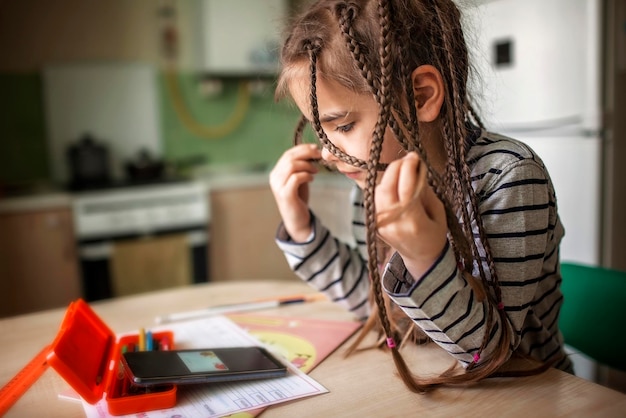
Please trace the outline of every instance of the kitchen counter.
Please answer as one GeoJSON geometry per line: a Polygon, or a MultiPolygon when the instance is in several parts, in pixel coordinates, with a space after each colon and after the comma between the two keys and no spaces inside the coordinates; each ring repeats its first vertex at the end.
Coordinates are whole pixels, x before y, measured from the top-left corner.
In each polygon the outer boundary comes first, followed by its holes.
{"type": "MultiPolygon", "coordinates": [[[[202,182],[208,188],[214,190],[261,186],[269,185],[269,172],[265,171],[244,171],[242,172],[232,172],[203,174],[199,174],[193,178],[197,181],[202,182]]],[[[330,187],[351,188],[354,183],[341,174],[321,171],[315,178],[311,184],[314,188],[318,186],[323,187],[330,187]]]]}
{"type": "MultiPolygon", "coordinates": [[[[61,207],[71,207],[75,193],[59,190],[49,190],[12,197],[7,197],[0,199],[0,213],[7,213],[29,211],[35,211],[61,207]]],[[[255,187],[269,185],[269,172],[255,171],[253,172],[234,172],[209,174],[196,176],[191,182],[201,183],[208,191],[230,189],[255,187]]],[[[354,183],[340,174],[320,172],[311,185],[315,189],[328,187],[350,189],[354,183]]]]}
{"type": "MultiPolygon", "coordinates": [[[[154,266],[155,252],[163,254],[160,244],[167,238],[165,233],[158,235],[159,240],[127,239],[134,235],[153,236],[154,231],[172,231],[181,227],[189,228],[185,241],[193,248],[194,260],[205,260],[193,264],[194,282],[208,277],[237,280],[244,278],[293,278],[293,273],[285,262],[283,253],[272,243],[280,218],[269,184],[269,172],[255,171],[204,176],[185,182],[163,183],[133,187],[117,187],[86,192],[72,192],[48,187],[0,199],[0,264],[16,278],[10,282],[10,292],[3,288],[0,292],[0,316],[33,311],[61,305],[80,296],[81,288],[86,289],[85,283],[98,283],[98,279],[89,272],[99,271],[111,261],[111,250],[121,236],[124,240],[125,255],[132,251],[131,264],[141,266],[120,274],[135,277],[135,271],[149,271],[142,266],[154,266]],[[247,254],[246,263],[230,262],[240,258],[242,253],[247,254]],[[32,282],[45,292],[31,293],[32,282]],[[60,279],[73,285],[56,286],[60,279]],[[88,258],[94,251],[101,258],[88,258]],[[104,243],[89,243],[96,237],[104,243]],[[221,245],[207,245],[210,240],[221,245]],[[220,270],[220,266],[226,266],[228,270],[220,270]],[[40,260],[33,266],[32,259],[40,260]],[[51,272],[56,277],[50,281],[51,272]],[[210,276],[205,272],[210,267],[210,276]]],[[[311,186],[310,205],[320,220],[338,237],[351,238],[350,225],[351,202],[348,195],[352,182],[340,175],[320,173],[311,186]]],[[[99,288],[94,284],[89,297],[100,298],[99,288]]],[[[158,281],[170,286],[172,274],[167,274],[168,280],[158,281]]],[[[103,287],[110,285],[105,277],[103,287]]]]}
{"type": "Polygon", "coordinates": [[[43,192],[30,195],[15,197],[11,197],[0,199],[0,214],[16,212],[33,211],[45,210],[46,209],[64,207],[70,207],[72,202],[72,197],[71,193],[65,192],[43,192]]]}

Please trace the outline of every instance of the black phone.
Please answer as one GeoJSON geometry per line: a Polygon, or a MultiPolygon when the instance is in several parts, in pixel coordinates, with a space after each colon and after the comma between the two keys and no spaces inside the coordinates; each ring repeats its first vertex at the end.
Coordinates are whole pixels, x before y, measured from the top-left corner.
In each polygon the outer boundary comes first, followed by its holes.
{"type": "Polygon", "coordinates": [[[241,347],[192,349],[164,351],[147,351],[127,352],[122,355],[122,362],[128,376],[133,384],[143,386],[166,383],[183,384],[235,381],[286,376],[287,367],[267,350],[257,346],[241,347]]]}

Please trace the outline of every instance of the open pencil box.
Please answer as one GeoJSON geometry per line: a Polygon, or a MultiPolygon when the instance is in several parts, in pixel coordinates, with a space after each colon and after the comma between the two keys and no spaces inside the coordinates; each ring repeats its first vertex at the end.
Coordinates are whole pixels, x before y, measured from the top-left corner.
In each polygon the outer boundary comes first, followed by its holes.
{"type": "MultiPolygon", "coordinates": [[[[70,304],[66,312],[60,329],[53,343],[47,361],[72,387],[87,402],[94,404],[104,397],[110,414],[121,415],[173,407],[176,403],[176,385],[158,385],[148,389],[134,387],[126,375],[120,361],[122,348],[139,347],[140,334],[127,334],[118,339],[111,330],[81,298],[70,304]]],[[[166,342],[169,348],[173,348],[173,333],[169,331],[155,332],[152,336],[156,347],[161,343],[166,342]]]]}

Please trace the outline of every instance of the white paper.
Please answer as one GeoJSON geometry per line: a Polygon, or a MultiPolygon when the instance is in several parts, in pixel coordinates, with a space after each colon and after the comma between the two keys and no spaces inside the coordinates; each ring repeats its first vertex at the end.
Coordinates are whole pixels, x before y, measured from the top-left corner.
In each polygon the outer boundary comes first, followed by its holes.
{"type": "MultiPolygon", "coordinates": [[[[162,418],[178,415],[182,417],[205,417],[209,418],[225,416],[238,412],[266,407],[274,404],[328,392],[328,390],[295,367],[284,360],[289,369],[288,375],[284,377],[243,382],[223,383],[216,385],[186,385],[178,386],[177,397],[177,404],[174,408],[144,412],[137,414],[126,415],[127,417],[162,418]]],[[[151,331],[170,330],[174,332],[175,348],[180,349],[194,348],[246,346],[262,344],[225,316],[215,316],[196,320],[170,324],[152,328],[151,331]]],[[[93,406],[83,401],[84,409],[88,418],[114,417],[108,413],[106,402],[102,400],[93,406]]]]}

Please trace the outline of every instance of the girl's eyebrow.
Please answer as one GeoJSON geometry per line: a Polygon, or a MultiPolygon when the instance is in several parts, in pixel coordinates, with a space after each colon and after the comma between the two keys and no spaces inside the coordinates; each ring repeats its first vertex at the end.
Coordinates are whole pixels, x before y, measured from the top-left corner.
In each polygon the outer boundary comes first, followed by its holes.
{"type": "Polygon", "coordinates": [[[346,111],[344,112],[337,112],[326,114],[319,118],[321,123],[326,123],[334,121],[338,119],[344,119],[348,116],[350,112],[346,111]]]}

